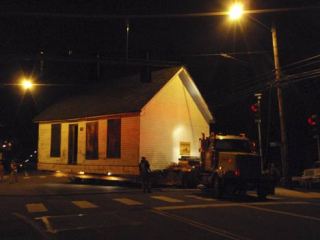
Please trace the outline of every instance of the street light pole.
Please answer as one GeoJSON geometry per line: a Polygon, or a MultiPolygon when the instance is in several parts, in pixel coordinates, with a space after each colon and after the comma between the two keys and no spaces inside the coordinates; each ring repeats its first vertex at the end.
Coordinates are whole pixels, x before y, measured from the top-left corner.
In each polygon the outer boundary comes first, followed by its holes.
{"type": "MultiPolygon", "coordinates": [[[[271,28],[274,63],[275,71],[275,79],[277,91],[278,106],[279,112],[280,125],[281,147],[282,174],[284,181],[287,182],[288,178],[288,172],[287,151],[287,142],[286,127],[284,117],[283,101],[282,90],[280,84],[281,77],[280,68],[278,49],[277,38],[277,33],[275,24],[273,23],[271,28]]],[[[238,3],[232,5],[228,12],[229,18],[230,20],[235,21],[240,20],[244,12],[242,4],[238,3]]],[[[262,26],[268,29],[270,29],[263,24],[258,21],[262,26]]]]}
{"type": "Polygon", "coordinates": [[[287,152],[288,150],[287,145],[287,141],[286,128],[284,112],[283,103],[283,99],[282,90],[280,84],[281,76],[279,58],[278,50],[277,37],[277,33],[275,24],[273,22],[271,29],[272,36],[273,54],[274,58],[275,76],[276,85],[277,91],[278,106],[279,114],[280,126],[281,146],[280,144],[281,152],[282,172],[282,176],[285,181],[289,180],[288,179],[288,171],[287,152]]]}

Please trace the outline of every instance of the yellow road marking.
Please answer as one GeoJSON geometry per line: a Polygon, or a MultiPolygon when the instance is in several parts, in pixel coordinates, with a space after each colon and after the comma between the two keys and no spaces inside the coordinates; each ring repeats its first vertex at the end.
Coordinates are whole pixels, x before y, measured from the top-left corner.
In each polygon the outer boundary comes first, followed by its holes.
{"type": "Polygon", "coordinates": [[[183,205],[168,206],[158,207],[153,208],[156,210],[173,210],[188,209],[207,208],[214,208],[229,207],[248,206],[255,205],[260,206],[267,205],[265,206],[272,205],[279,205],[298,204],[310,204],[306,202],[259,202],[255,203],[249,203],[251,204],[245,203],[247,204],[241,203],[221,203],[203,204],[183,205]]]}
{"type": "Polygon", "coordinates": [[[274,213],[283,215],[287,215],[288,216],[301,218],[310,220],[319,221],[320,221],[320,218],[309,216],[293,213],[284,211],[276,210],[265,208],[260,207],[256,206],[248,205],[243,205],[240,207],[250,208],[262,211],[274,213]]]}
{"type": "Polygon", "coordinates": [[[151,198],[167,202],[172,203],[176,203],[183,202],[185,201],[181,200],[165,196],[152,196],[151,198]]]}
{"type": "Polygon", "coordinates": [[[35,219],[40,219],[44,224],[46,228],[47,232],[52,233],[57,233],[57,229],[56,231],[52,226],[51,221],[50,223],[49,217],[45,216],[41,217],[35,219]]]}
{"type": "Polygon", "coordinates": [[[125,204],[126,205],[134,206],[132,205],[142,205],[142,203],[128,198],[117,198],[115,199],[112,200],[125,204]]]}
{"type": "Polygon", "coordinates": [[[84,208],[82,209],[89,208],[97,208],[98,206],[90,202],[86,201],[72,201],[73,204],[80,208],[84,208]]]}
{"type": "Polygon", "coordinates": [[[222,229],[217,228],[194,220],[183,217],[173,214],[161,211],[153,210],[150,211],[156,214],[170,218],[180,222],[182,222],[192,226],[209,232],[223,237],[228,239],[235,240],[249,240],[249,239],[222,229]]]}
{"type": "Polygon", "coordinates": [[[239,206],[239,204],[235,203],[226,203],[222,204],[198,204],[188,205],[170,206],[156,207],[153,209],[160,210],[173,210],[188,209],[205,208],[211,208],[224,207],[228,207],[239,206]]]}
{"type": "Polygon", "coordinates": [[[199,200],[208,201],[216,201],[216,199],[202,197],[194,195],[185,195],[185,197],[191,198],[199,200]]]}
{"type": "Polygon", "coordinates": [[[27,207],[28,212],[34,213],[35,212],[44,212],[48,211],[46,207],[41,203],[29,203],[31,204],[26,204],[26,209],[27,207]]]}

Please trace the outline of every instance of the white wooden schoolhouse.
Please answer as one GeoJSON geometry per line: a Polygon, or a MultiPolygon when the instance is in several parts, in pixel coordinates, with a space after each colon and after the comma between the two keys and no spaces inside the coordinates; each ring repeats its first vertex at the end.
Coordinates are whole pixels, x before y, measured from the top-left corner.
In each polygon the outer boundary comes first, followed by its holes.
{"type": "Polygon", "coordinates": [[[209,124],[213,121],[213,117],[206,103],[188,72],[184,67],[173,67],[151,72],[151,78],[149,82],[141,82],[139,75],[120,80],[111,85],[88,90],[82,95],[74,96],[53,105],[38,115],[35,119],[39,126],[38,147],[38,169],[55,171],[97,173],[105,174],[109,172],[116,175],[138,175],[138,162],[143,155],[149,160],[152,170],[163,169],[178,161],[181,156],[199,156],[199,140],[204,132],[205,136],[209,136],[209,124]]]}

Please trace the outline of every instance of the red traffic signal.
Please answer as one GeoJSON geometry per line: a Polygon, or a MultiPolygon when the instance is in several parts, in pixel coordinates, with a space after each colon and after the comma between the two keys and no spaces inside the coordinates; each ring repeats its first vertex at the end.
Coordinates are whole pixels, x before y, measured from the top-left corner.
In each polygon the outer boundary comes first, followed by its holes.
{"type": "Polygon", "coordinates": [[[259,107],[257,103],[256,103],[254,105],[253,103],[250,107],[250,110],[254,113],[258,113],[259,111],[259,107]]]}
{"type": "Polygon", "coordinates": [[[316,114],[314,114],[310,116],[307,120],[308,124],[311,126],[316,126],[318,123],[318,118],[316,114]]]}
{"type": "Polygon", "coordinates": [[[311,117],[309,117],[307,121],[310,126],[315,126],[316,124],[315,120],[311,117]]]}

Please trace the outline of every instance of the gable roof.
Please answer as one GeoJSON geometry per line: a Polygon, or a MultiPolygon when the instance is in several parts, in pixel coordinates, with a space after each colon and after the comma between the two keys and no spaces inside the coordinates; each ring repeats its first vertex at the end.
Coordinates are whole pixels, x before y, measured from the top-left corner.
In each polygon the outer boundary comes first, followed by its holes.
{"type": "Polygon", "coordinates": [[[140,82],[140,75],[137,75],[120,80],[113,84],[103,86],[99,85],[92,87],[83,94],[82,95],[74,96],[58,102],[49,107],[39,114],[34,120],[35,122],[67,120],[115,114],[139,112],[144,105],[176,74],[181,67],[173,67],[157,71],[151,72],[151,81],[146,83],[140,82]]]}
{"type": "Polygon", "coordinates": [[[84,94],[68,98],[51,106],[35,117],[34,122],[44,122],[79,119],[110,115],[134,113],[138,113],[164,85],[178,73],[180,77],[202,113],[209,123],[212,121],[212,116],[206,104],[191,78],[183,67],[174,67],[152,72],[150,82],[140,82],[140,75],[136,75],[128,78],[122,79],[109,86],[103,85],[105,86],[98,85],[88,90],[84,94]]]}

